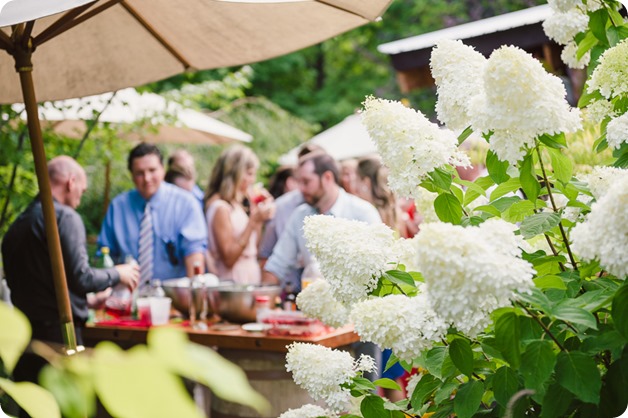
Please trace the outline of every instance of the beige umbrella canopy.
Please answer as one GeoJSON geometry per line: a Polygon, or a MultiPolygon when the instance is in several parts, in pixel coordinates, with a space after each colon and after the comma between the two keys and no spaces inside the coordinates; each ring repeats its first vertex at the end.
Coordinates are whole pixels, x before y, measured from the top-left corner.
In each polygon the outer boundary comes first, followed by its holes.
{"type": "Polygon", "coordinates": [[[0,48],[9,53],[0,55],[0,103],[24,102],[28,116],[29,131],[42,202],[60,317],[67,348],[73,350],[76,344],[65,275],[37,110],[36,90],[40,101],[57,100],[102,93],[159,80],[183,71],[217,68],[261,61],[312,45],[377,19],[393,0],[315,0],[277,1],[159,0],[100,0],[92,2],[81,0],[3,0],[0,4],[0,48]],[[53,14],[69,10],[59,16],[53,14]]]}

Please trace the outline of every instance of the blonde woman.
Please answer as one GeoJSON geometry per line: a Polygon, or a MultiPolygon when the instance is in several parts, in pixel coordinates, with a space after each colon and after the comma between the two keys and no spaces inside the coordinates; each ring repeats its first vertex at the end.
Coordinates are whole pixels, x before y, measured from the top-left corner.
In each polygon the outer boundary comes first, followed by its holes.
{"type": "Polygon", "coordinates": [[[214,262],[216,273],[221,280],[232,280],[239,284],[252,284],[257,285],[261,283],[261,272],[257,259],[257,250],[258,242],[264,223],[274,215],[274,204],[269,194],[265,193],[263,201],[248,194],[255,182],[259,161],[251,149],[241,145],[234,145],[222,152],[212,171],[205,196],[205,207],[208,230],[208,247],[210,255],[214,262]],[[245,200],[250,202],[248,215],[245,207],[245,200]]]}

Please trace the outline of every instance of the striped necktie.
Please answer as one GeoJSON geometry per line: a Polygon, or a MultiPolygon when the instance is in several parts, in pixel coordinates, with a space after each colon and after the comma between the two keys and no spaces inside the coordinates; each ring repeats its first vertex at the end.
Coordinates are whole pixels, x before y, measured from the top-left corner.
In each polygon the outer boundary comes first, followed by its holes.
{"type": "Polygon", "coordinates": [[[140,225],[139,246],[139,254],[138,261],[140,268],[140,286],[146,285],[152,279],[153,271],[153,254],[154,240],[152,218],[150,205],[147,201],[140,225]]]}

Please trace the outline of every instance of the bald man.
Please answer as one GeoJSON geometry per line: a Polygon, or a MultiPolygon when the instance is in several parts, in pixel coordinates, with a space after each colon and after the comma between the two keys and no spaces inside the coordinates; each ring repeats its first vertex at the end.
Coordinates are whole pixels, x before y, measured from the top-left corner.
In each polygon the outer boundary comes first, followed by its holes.
{"type": "MultiPolygon", "coordinates": [[[[67,156],[59,156],[49,161],[48,168],[66,275],[72,312],[75,324],[78,344],[82,344],[81,330],[88,316],[87,293],[105,290],[121,282],[134,289],[139,279],[139,270],[137,266],[121,265],[105,269],[94,269],[89,266],[86,244],[86,231],[81,218],[76,210],[87,187],[87,180],[84,169],[73,159],[67,156]]],[[[41,201],[38,196],[10,227],[2,242],[2,253],[7,282],[11,292],[11,302],[28,317],[33,329],[33,339],[59,343],[63,343],[53,282],[53,276],[47,244],[41,201]]]]}

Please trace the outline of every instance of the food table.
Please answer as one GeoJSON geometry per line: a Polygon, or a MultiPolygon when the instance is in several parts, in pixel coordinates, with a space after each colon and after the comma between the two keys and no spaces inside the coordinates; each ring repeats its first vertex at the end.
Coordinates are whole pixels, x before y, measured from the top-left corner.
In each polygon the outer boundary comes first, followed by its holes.
{"type": "MultiPolygon", "coordinates": [[[[276,417],[289,408],[297,408],[307,403],[316,403],[308,394],[294,383],[290,374],[285,369],[285,355],[288,345],[294,342],[306,342],[333,348],[349,349],[350,345],[360,340],[351,325],[310,336],[270,336],[262,332],[252,332],[242,329],[239,325],[229,324],[215,324],[206,330],[198,330],[179,324],[170,324],[169,326],[183,326],[192,342],[215,348],[222,356],[239,365],[245,372],[252,386],[270,401],[272,408],[269,414],[263,417],[276,417]]],[[[94,324],[86,327],[83,331],[83,338],[86,346],[93,346],[101,341],[112,341],[124,348],[146,343],[148,328],[140,326],[94,324]]],[[[262,417],[249,408],[221,400],[215,397],[206,396],[204,408],[209,418],[262,417]]]]}

